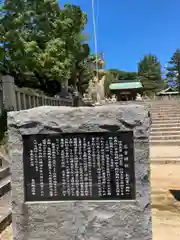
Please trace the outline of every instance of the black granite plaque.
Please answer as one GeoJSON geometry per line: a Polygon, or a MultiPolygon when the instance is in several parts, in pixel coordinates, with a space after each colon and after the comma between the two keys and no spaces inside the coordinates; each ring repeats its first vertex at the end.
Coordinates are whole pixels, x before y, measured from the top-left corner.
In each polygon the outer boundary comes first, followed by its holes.
{"type": "Polygon", "coordinates": [[[24,177],[25,201],[39,201],[78,200],[130,200],[135,199],[135,183],[134,160],[134,155],[133,132],[128,131],[124,132],[109,132],[87,133],[65,133],[57,135],[23,135],[24,154],[23,158],[24,166],[24,177]]]}

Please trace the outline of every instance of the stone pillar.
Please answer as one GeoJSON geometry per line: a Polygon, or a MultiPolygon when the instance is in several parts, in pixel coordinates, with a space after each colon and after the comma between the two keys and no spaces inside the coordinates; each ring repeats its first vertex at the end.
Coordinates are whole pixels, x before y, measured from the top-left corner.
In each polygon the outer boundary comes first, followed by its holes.
{"type": "Polygon", "coordinates": [[[68,80],[67,80],[63,82],[62,81],[61,88],[61,95],[65,97],[67,97],[69,95],[68,90],[68,80]]]}
{"type": "Polygon", "coordinates": [[[9,110],[11,109],[16,110],[17,108],[16,102],[15,87],[14,82],[14,78],[8,75],[4,76],[2,76],[2,81],[3,97],[4,105],[5,109],[9,110]]]}
{"type": "Polygon", "coordinates": [[[8,116],[9,142],[12,178],[13,223],[16,228],[16,235],[13,240],[64,240],[77,239],[100,240],[109,239],[152,240],[149,165],[149,142],[150,122],[149,113],[144,106],[111,104],[106,106],[77,108],[69,107],[57,107],[45,106],[18,112],[10,112],[8,116]],[[69,156],[65,158],[66,144],[75,144],[80,154],[80,148],[86,155],[77,157],[75,153],[67,150],[69,156]],[[46,147],[50,150],[47,160],[42,161],[42,156],[46,147]],[[76,171],[81,173],[77,179],[72,170],[77,165],[76,171]],[[43,174],[44,186],[39,183],[39,174],[43,174]],[[95,179],[96,184],[90,185],[91,179],[95,179]],[[64,182],[59,181],[62,177],[67,178],[64,182]],[[60,169],[66,173],[57,174],[60,169]],[[80,181],[82,185],[72,185],[80,181]],[[53,174],[53,183],[49,180],[53,174]],[[94,147],[97,154],[92,154],[94,147]],[[53,159],[57,153],[57,161],[53,159]],[[46,172],[40,171],[46,167],[46,172]],[[30,178],[33,173],[35,178],[30,178]],[[87,179],[84,177],[88,173],[87,179]]]}

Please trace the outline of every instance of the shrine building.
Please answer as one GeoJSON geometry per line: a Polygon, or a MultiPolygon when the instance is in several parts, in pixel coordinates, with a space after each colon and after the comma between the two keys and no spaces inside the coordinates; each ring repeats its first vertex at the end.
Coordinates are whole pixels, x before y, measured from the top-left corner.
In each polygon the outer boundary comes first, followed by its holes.
{"type": "Polygon", "coordinates": [[[117,81],[115,82],[110,84],[109,87],[110,91],[117,96],[117,101],[127,101],[136,100],[137,93],[138,94],[143,95],[143,87],[140,81],[141,80],[135,79],[137,80],[129,80],[117,81]]]}

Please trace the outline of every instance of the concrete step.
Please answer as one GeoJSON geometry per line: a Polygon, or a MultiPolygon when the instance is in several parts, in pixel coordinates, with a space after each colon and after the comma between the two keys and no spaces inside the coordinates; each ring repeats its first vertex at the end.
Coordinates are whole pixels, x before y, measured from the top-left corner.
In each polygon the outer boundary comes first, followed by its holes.
{"type": "MultiPolygon", "coordinates": [[[[153,157],[151,154],[150,161],[151,163],[156,164],[180,164],[180,155],[179,150],[177,153],[177,149],[171,147],[168,152],[168,155],[164,156],[165,155],[158,156],[154,155],[153,157]],[[170,152],[170,151],[174,151],[172,150],[176,151],[171,153],[170,152]],[[175,153],[176,152],[177,155],[175,155],[175,153]],[[173,154],[174,154],[174,155],[170,155],[173,154]]],[[[167,148],[166,146],[166,151],[164,150],[163,152],[163,147],[161,150],[160,148],[161,154],[166,154],[167,152],[167,148]]],[[[152,146],[151,150],[153,148],[152,146]]],[[[159,153],[160,155],[160,152],[159,153]]]]}
{"type": "Polygon", "coordinates": [[[152,113],[169,113],[170,112],[175,113],[179,112],[180,108],[179,110],[179,107],[174,107],[170,106],[169,108],[163,108],[159,107],[155,108],[149,107],[149,109],[151,112],[152,113]]]}
{"type": "Polygon", "coordinates": [[[151,110],[154,111],[159,111],[157,110],[162,111],[168,111],[171,110],[169,111],[173,110],[171,111],[178,110],[179,109],[179,105],[173,105],[166,107],[160,106],[156,105],[158,106],[147,106],[150,107],[151,110]]]}
{"type": "Polygon", "coordinates": [[[156,136],[150,136],[150,140],[167,140],[165,141],[174,140],[179,140],[180,142],[180,135],[169,135],[171,134],[164,136],[165,135],[158,136],[160,135],[156,136]]]}
{"type": "Polygon", "coordinates": [[[176,118],[174,117],[179,118],[180,118],[180,113],[160,113],[162,114],[155,113],[151,113],[151,117],[154,118],[166,118],[164,117],[172,118],[176,118]]]}
{"type": "Polygon", "coordinates": [[[154,108],[155,109],[151,108],[153,107],[149,108],[150,109],[152,113],[172,113],[170,112],[174,113],[178,113],[180,110],[179,106],[177,107],[171,107],[164,109],[160,107],[157,107],[156,109],[154,108]]]}
{"type": "Polygon", "coordinates": [[[6,193],[4,196],[3,195],[0,199],[0,233],[10,224],[12,220],[11,207],[11,192],[6,193]]]}
{"type": "MultiPolygon", "coordinates": [[[[163,99],[165,100],[149,100],[137,101],[139,100],[135,101],[127,101],[129,102],[127,103],[140,104],[150,104],[154,106],[159,105],[166,107],[166,106],[173,105],[178,105],[180,102],[180,100],[167,100],[163,99]]],[[[127,102],[121,102],[122,104],[126,104],[127,102]]]]}
{"type": "Polygon", "coordinates": [[[166,109],[164,110],[171,108],[178,108],[180,104],[180,103],[170,104],[166,104],[166,105],[155,103],[157,104],[146,104],[146,105],[151,107],[153,109],[159,109],[157,108],[162,109],[166,109]]]}
{"type": "Polygon", "coordinates": [[[160,119],[152,119],[152,124],[170,124],[172,126],[178,124],[180,124],[180,118],[179,120],[175,119],[162,119],[164,120],[160,119]]]}
{"type": "Polygon", "coordinates": [[[160,117],[152,117],[154,116],[151,117],[152,121],[179,121],[180,123],[180,117],[172,117],[168,116],[160,117]]]}
{"type": "Polygon", "coordinates": [[[180,117],[180,111],[178,110],[175,111],[177,112],[166,112],[168,113],[160,112],[157,113],[151,112],[151,116],[154,117],[167,117],[165,116],[172,117],[180,117]]]}
{"type": "Polygon", "coordinates": [[[144,101],[144,103],[148,103],[152,105],[156,105],[154,106],[160,105],[165,107],[171,105],[178,105],[180,102],[179,100],[172,100],[174,101],[170,100],[166,101],[168,100],[160,100],[158,101],[154,100],[152,101],[144,101]]]}
{"type": "Polygon", "coordinates": [[[168,112],[170,113],[151,113],[151,116],[154,117],[175,117],[180,118],[180,113],[175,112],[177,113],[172,113],[168,112]]]}
{"type": "Polygon", "coordinates": [[[151,118],[180,118],[180,113],[179,115],[175,114],[177,115],[173,114],[167,114],[169,113],[165,114],[167,113],[163,114],[151,114],[151,118]]]}
{"type": "Polygon", "coordinates": [[[168,115],[173,116],[178,116],[176,117],[180,116],[180,110],[178,109],[177,109],[173,111],[171,109],[167,111],[159,111],[161,110],[157,111],[154,111],[150,110],[151,116],[170,116],[168,115]]]}
{"type": "Polygon", "coordinates": [[[162,156],[150,157],[150,160],[155,160],[164,161],[168,160],[167,161],[169,160],[174,161],[179,160],[180,162],[180,155],[178,156],[162,156]]]}
{"type": "Polygon", "coordinates": [[[180,127],[180,122],[174,121],[152,121],[151,124],[151,128],[160,128],[158,129],[166,128],[170,128],[168,127],[174,128],[175,132],[177,128],[180,127]]]}
{"type": "Polygon", "coordinates": [[[169,135],[171,131],[172,132],[180,131],[180,125],[176,127],[177,126],[168,125],[164,127],[165,126],[162,126],[158,127],[160,126],[155,127],[157,126],[151,128],[151,133],[158,132],[162,132],[160,133],[164,132],[168,132],[169,135]]]}
{"type": "Polygon", "coordinates": [[[178,104],[171,104],[166,106],[158,104],[154,105],[150,104],[150,105],[147,104],[146,106],[151,108],[153,110],[159,110],[157,109],[162,110],[177,109],[179,108],[180,103],[178,104]]]}
{"type": "Polygon", "coordinates": [[[168,160],[169,159],[165,160],[154,159],[156,160],[151,160],[150,163],[151,164],[166,165],[168,164],[173,165],[173,164],[176,165],[180,165],[180,159],[172,160],[170,159],[168,160]]]}
{"type": "Polygon", "coordinates": [[[160,122],[165,123],[163,122],[167,123],[170,122],[170,123],[174,122],[172,123],[176,122],[174,123],[178,122],[177,123],[179,122],[180,124],[180,117],[179,119],[175,118],[151,118],[152,122],[152,123],[156,122],[160,123],[158,122],[162,123],[160,122]]]}
{"type": "Polygon", "coordinates": [[[174,127],[180,127],[180,122],[178,123],[172,123],[166,122],[168,123],[164,122],[166,123],[162,122],[159,123],[155,122],[157,123],[152,122],[151,129],[157,128],[162,129],[168,129],[174,127]]]}
{"type": "Polygon", "coordinates": [[[153,146],[176,146],[180,147],[180,140],[175,140],[177,139],[173,140],[175,139],[168,140],[164,140],[160,139],[162,140],[152,139],[154,140],[150,139],[150,145],[153,146]]]}
{"type": "Polygon", "coordinates": [[[9,175],[10,175],[10,167],[8,166],[4,166],[0,167],[0,180],[1,180],[9,175]]]}
{"type": "Polygon", "coordinates": [[[9,176],[11,175],[7,176],[4,178],[0,180],[0,197],[1,197],[5,194],[11,190],[11,176],[9,176]]]}
{"type": "Polygon", "coordinates": [[[169,131],[164,131],[158,130],[160,131],[154,131],[156,132],[151,131],[151,135],[150,133],[151,137],[154,136],[161,136],[159,137],[164,136],[179,136],[180,138],[180,131],[171,131],[173,130],[169,131]]]}

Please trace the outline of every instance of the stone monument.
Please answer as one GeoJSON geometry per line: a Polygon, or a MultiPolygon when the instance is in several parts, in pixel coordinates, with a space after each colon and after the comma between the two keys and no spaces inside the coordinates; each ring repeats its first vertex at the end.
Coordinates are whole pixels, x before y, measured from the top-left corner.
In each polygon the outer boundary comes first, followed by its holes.
{"type": "Polygon", "coordinates": [[[77,108],[69,107],[55,107],[45,106],[17,112],[10,112],[8,118],[9,142],[12,176],[12,204],[13,214],[14,240],[71,240],[75,239],[100,240],[122,240],[126,239],[133,240],[152,240],[149,171],[149,140],[150,124],[149,113],[143,106],[133,105],[120,106],[115,104],[97,107],[81,107],[77,108]]]}

